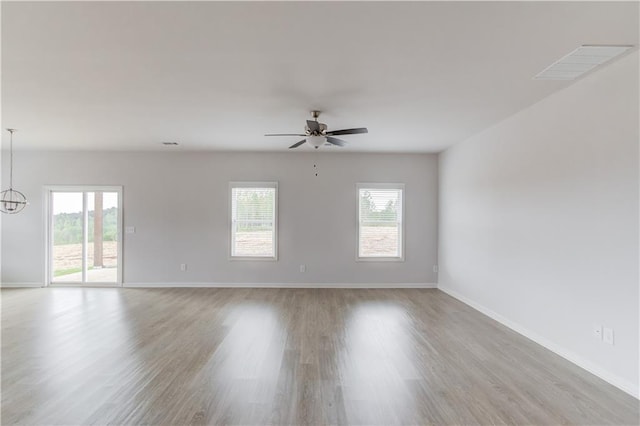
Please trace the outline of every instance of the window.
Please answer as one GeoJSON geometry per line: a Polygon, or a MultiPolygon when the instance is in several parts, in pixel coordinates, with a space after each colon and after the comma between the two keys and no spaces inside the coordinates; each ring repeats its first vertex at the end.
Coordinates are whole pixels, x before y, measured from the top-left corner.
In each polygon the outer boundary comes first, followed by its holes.
{"type": "Polygon", "coordinates": [[[404,260],[403,245],[403,200],[404,184],[358,184],[358,260],[393,260],[400,261],[404,260]]]}
{"type": "Polygon", "coordinates": [[[277,259],[277,182],[259,182],[255,183],[245,182],[232,182],[230,186],[231,198],[231,258],[238,259],[246,258],[251,259],[261,258],[273,260],[277,259]]]}

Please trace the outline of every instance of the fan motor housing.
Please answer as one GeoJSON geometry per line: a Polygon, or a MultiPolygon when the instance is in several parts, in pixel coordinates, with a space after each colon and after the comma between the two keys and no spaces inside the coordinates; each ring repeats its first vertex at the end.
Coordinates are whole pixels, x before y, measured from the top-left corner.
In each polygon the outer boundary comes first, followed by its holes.
{"type": "MultiPolygon", "coordinates": [[[[319,125],[320,130],[319,134],[325,134],[328,128],[326,124],[324,123],[318,123],[319,125]]],[[[312,135],[313,134],[307,125],[305,125],[305,130],[308,135],[312,135]]]]}

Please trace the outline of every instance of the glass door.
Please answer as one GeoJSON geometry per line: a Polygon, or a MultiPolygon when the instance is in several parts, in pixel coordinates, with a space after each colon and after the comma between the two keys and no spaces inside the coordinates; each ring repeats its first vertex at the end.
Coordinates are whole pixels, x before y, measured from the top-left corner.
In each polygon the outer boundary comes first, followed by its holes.
{"type": "Polygon", "coordinates": [[[49,189],[49,265],[48,272],[49,282],[53,284],[121,284],[121,189],[117,187],[86,187],[78,188],[60,187],[49,189]]]}

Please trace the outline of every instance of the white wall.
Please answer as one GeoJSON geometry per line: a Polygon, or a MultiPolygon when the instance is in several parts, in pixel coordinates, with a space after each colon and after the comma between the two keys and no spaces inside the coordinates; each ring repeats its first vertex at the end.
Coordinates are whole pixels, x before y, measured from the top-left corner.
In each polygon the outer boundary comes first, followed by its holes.
{"type": "Polygon", "coordinates": [[[638,56],[637,51],[441,154],[440,161],[439,244],[440,288],[490,314],[630,392],[638,396],[639,329],[638,218],[639,179],[638,168],[638,56]],[[616,345],[610,346],[593,338],[592,327],[598,324],[614,328],[616,345]]]}
{"type": "Polygon", "coordinates": [[[327,153],[147,153],[17,152],[15,156],[15,187],[28,195],[31,204],[20,214],[2,219],[2,283],[43,283],[44,277],[43,184],[99,184],[124,186],[124,224],[136,227],[136,234],[124,235],[124,281],[129,284],[152,283],[384,283],[416,284],[437,283],[432,269],[437,257],[437,156],[424,154],[413,155],[327,153]],[[278,262],[258,261],[229,261],[228,181],[262,181],[279,181],[279,258],[278,262]],[[405,182],[406,216],[406,262],[356,262],[356,182],[405,182]],[[314,158],[319,166],[319,177],[314,176],[314,158]],[[307,264],[307,273],[299,273],[299,264],[307,264]],[[186,273],[179,270],[179,263],[189,264],[186,273]]]}

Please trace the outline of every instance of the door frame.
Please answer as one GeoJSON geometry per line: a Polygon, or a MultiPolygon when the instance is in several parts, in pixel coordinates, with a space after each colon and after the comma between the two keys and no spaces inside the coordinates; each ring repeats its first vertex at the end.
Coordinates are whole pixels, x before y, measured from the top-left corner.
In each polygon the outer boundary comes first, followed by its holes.
{"type": "Polygon", "coordinates": [[[120,185],[45,185],[43,188],[44,197],[45,247],[45,260],[44,280],[45,286],[103,287],[123,287],[123,258],[122,253],[123,243],[122,239],[123,233],[123,208],[122,204],[123,198],[123,187],[120,185]],[[87,219],[88,213],[86,202],[86,192],[96,192],[94,191],[111,192],[116,192],[118,199],[118,207],[117,218],[118,222],[117,231],[117,282],[84,282],[85,278],[86,254],[87,246],[83,243],[83,282],[52,282],[53,264],[51,245],[53,241],[52,193],[57,192],[79,192],[83,193],[83,239],[84,241],[88,227],[87,219]]]}

